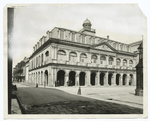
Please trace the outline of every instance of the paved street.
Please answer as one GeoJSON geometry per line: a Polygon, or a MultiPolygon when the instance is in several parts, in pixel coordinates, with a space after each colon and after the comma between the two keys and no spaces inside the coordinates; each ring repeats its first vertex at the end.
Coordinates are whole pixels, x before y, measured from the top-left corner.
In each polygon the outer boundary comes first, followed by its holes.
{"type": "MultiPolygon", "coordinates": [[[[143,97],[141,96],[135,96],[135,88],[137,87],[133,86],[114,86],[102,87],[98,86],[96,87],[81,87],[81,90],[82,96],[87,97],[94,98],[92,99],[102,100],[110,102],[116,102],[114,103],[124,104],[126,105],[135,107],[143,109],[143,97]]],[[[71,94],[72,94],[76,95],[77,93],[78,87],[58,87],[60,88],[56,88],[63,91],[68,92],[71,94]]]]}
{"type": "MultiPolygon", "coordinates": [[[[16,92],[24,107],[29,114],[142,114],[143,110],[142,109],[129,106],[115,103],[103,101],[101,100],[97,100],[90,98],[85,97],[76,95],[74,94],[70,94],[66,92],[61,89],[55,88],[47,88],[39,87],[41,88],[30,87],[18,85],[18,89],[16,92]]],[[[67,88],[70,89],[71,87],[67,88]]]]}

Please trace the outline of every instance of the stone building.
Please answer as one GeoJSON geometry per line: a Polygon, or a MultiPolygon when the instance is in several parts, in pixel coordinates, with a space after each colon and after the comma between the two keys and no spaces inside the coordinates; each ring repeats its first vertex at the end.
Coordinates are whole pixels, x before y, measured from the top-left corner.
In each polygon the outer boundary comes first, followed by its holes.
{"type": "Polygon", "coordinates": [[[28,58],[25,57],[21,62],[17,63],[18,64],[14,67],[16,68],[13,68],[13,82],[25,82],[27,76],[26,73],[26,65],[25,67],[27,60],[28,62],[28,58]]]}
{"type": "Polygon", "coordinates": [[[92,24],[87,18],[83,24],[83,28],[79,31],[75,31],[63,28],[56,27],[50,31],[46,31],[46,36],[44,36],[37,42],[33,48],[33,52],[29,59],[29,83],[34,83],[34,84],[38,83],[40,85],[46,84],[48,86],[64,86],[68,84],[68,83],[73,86],[110,86],[135,85],[136,81],[136,72],[135,67],[137,63],[136,60],[136,55],[132,47],[133,45],[123,43],[112,40],[107,35],[107,38],[100,37],[95,35],[96,30],[91,28],[92,24]]]}

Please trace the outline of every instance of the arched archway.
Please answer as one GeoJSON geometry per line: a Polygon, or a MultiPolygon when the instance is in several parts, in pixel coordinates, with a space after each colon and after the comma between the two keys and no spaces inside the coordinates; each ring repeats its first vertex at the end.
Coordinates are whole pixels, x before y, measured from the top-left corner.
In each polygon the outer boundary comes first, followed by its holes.
{"type": "Polygon", "coordinates": [[[120,75],[121,74],[117,74],[116,77],[116,85],[119,85],[120,75]]]}
{"type": "Polygon", "coordinates": [[[100,75],[100,85],[104,85],[104,79],[105,75],[106,74],[102,73],[100,75]]]}
{"type": "Polygon", "coordinates": [[[79,76],[79,84],[80,86],[84,86],[85,84],[85,72],[81,72],[79,76]]]}
{"type": "Polygon", "coordinates": [[[64,86],[64,84],[65,72],[63,70],[59,70],[57,73],[57,79],[56,86],[64,86]]]}
{"type": "Polygon", "coordinates": [[[73,71],[72,70],[69,74],[69,85],[71,86],[75,86],[75,77],[76,73],[73,71]]]}
{"type": "Polygon", "coordinates": [[[91,84],[92,86],[95,85],[95,78],[96,74],[97,73],[93,72],[91,74],[91,84]]]}
{"type": "Polygon", "coordinates": [[[125,73],[123,76],[123,85],[126,85],[127,81],[127,75],[125,73]]]}
{"type": "Polygon", "coordinates": [[[134,75],[130,74],[129,83],[129,85],[132,85],[133,83],[133,76],[134,75]]]}
{"type": "Polygon", "coordinates": [[[113,74],[111,73],[109,73],[108,78],[108,84],[111,85],[112,85],[112,78],[113,74]]]}
{"type": "Polygon", "coordinates": [[[45,84],[48,85],[48,71],[46,69],[45,74],[45,84]]]}

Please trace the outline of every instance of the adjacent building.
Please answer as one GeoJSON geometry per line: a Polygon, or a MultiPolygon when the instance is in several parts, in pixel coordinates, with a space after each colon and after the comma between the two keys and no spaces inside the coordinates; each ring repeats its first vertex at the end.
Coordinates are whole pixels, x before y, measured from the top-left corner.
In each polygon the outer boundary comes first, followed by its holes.
{"type": "Polygon", "coordinates": [[[46,36],[44,36],[37,42],[33,48],[33,52],[29,59],[29,78],[28,82],[41,85],[54,86],[64,86],[68,85],[77,86],[110,86],[135,85],[136,81],[136,72],[135,67],[137,63],[137,55],[134,51],[137,49],[133,48],[137,44],[128,44],[119,42],[112,40],[107,35],[107,38],[100,37],[95,35],[97,30],[91,28],[92,24],[87,18],[83,24],[83,28],[79,31],[75,31],[63,28],[56,27],[50,31],[46,31],[46,36]]]}
{"type": "Polygon", "coordinates": [[[28,63],[29,59],[25,57],[21,62],[17,63],[17,64],[13,69],[13,82],[25,82],[28,77],[28,71],[26,69],[26,63],[27,61],[28,63]]]}

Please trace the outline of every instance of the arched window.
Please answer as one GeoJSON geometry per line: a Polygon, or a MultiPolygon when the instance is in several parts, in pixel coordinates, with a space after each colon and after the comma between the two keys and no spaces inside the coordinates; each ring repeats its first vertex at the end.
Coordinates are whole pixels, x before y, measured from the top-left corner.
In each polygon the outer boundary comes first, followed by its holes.
{"type": "Polygon", "coordinates": [[[49,51],[48,51],[45,53],[46,57],[49,56],[49,51]]]}
{"type": "Polygon", "coordinates": [[[133,61],[131,59],[129,62],[129,66],[132,67],[133,65],[133,61]]]}
{"type": "Polygon", "coordinates": [[[77,62],[77,54],[74,52],[70,52],[69,56],[70,60],[70,61],[75,62],[77,62]]]}
{"type": "Polygon", "coordinates": [[[113,65],[113,57],[109,57],[109,65],[113,65]]]}
{"type": "Polygon", "coordinates": [[[123,66],[126,66],[127,64],[127,60],[124,59],[123,62],[123,66]]]}
{"type": "Polygon", "coordinates": [[[91,59],[92,61],[92,63],[96,63],[97,57],[96,55],[92,55],[91,59]]]}
{"type": "Polygon", "coordinates": [[[106,58],[105,56],[101,56],[100,58],[100,62],[101,64],[105,64],[106,58]]]}
{"type": "Polygon", "coordinates": [[[85,53],[82,53],[80,56],[80,62],[86,62],[87,56],[85,53]]]}
{"type": "Polygon", "coordinates": [[[116,63],[119,67],[121,62],[121,61],[118,57],[116,60],[116,63]]]}
{"type": "Polygon", "coordinates": [[[58,56],[58,60],[66,60],[66,52],[63,50],[58,50],[57,54],[58,56]]]}
{"type": "Polygon", "coordinates": [[[46,51],[45,56],[45,62],[43,63],[47,64],[49,59],[49,51],[46,51]]]}

